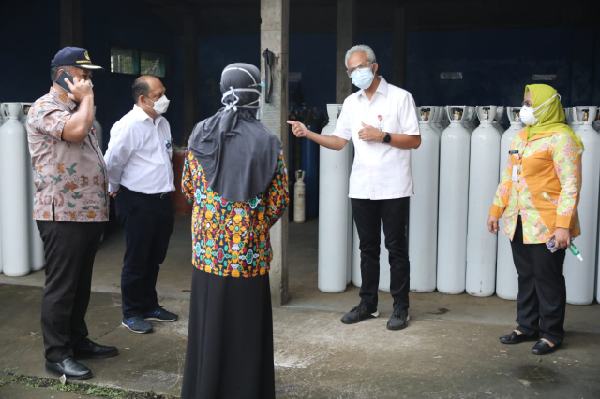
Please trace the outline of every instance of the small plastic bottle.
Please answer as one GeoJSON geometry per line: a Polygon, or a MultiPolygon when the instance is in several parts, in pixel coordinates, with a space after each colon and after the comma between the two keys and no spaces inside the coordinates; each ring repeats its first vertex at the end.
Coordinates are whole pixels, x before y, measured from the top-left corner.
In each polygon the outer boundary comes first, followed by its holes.
{"type": "MultiPolygon", "coordinates": [[[[579,261],[583,262],[583,258],[580,252],[576,246],[572,240],[568,248],[573,255],[576,256],[579,261]]],[[[553,253],[557,251],[559,249],[557,248],[556,247],[555,239],[553,236],[546,244],[548,250],[553,253]]]]}

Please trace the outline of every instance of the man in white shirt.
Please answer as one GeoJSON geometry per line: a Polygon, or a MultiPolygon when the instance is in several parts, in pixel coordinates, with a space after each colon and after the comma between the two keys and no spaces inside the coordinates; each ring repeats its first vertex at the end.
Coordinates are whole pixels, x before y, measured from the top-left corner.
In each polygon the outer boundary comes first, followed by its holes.
{"type": "Polygon", "coordinates": [[[407,326],[409,318],[410,265],[408,255],[408,231],[409,199],[413,192],[411,172],[411,149],[417,149],[421,142],[415,104],[410,93],[386,82],[382,77],[377,75],[378,67],[373,49],[365,45],[357,45],[348,50],[345,59],[348,75],[360,90],[345,99],[335,130],[332,135],[322,135],[309,131],[302,122],[290,121],[293,134],[298,137],[305,137],[329,149],[340,150],[351,140],[354,146],[354,158],[350,182],[350,197],[352,201],[352,212],[360,240],[362,285],[360,291],[361,303],[342,317],[342,323],[351,324],[378,316],[379,257],[382,224],[385,238],[385,245],[388,250],[391,276],[390,290],[394,300],[394,310],[387,324],[389,330],[400,330],[407,326]]]}
{"type": "Polygon", "coordinates": [[[159,306],[156,289],[159,266],[165,259],[173,226],[173,209],[171,194],[174,190],[172,162],[172,141],[169,122],[162,115],[168,109],[169,101],[165,95],[165,88],[158,78],[150,76],[141,76],[133,82],[132,91],[135,104],[132,110],[113,125],[108,149],[105,155],[109,179],[109,192],[114,199],[117,217],[126,230],[126,250],[121,278],[123,326],[136,333],[149,333],[153,329],[148,320],[165,321],[176,321],[178,316],[159,306]]]}

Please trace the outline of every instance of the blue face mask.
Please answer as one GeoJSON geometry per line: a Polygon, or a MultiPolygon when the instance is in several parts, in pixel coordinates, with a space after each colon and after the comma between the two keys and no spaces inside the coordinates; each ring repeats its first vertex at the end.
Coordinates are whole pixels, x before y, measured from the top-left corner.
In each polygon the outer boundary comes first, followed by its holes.
{"type": "Polygon", "coordinates": [[[374,79],[374,74],[371,67],[364,67],[362,68],[358,68],[352,72],[351,78],[352,80],[352,84],[361,89],[365,90],[370,86],[374,79]]]}

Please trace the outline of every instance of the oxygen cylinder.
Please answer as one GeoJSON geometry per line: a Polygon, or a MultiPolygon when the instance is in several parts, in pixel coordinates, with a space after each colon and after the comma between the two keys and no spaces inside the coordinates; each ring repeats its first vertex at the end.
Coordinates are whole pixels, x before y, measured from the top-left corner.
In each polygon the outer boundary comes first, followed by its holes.
{"type": "Polygon", "coordinates": [[[390,292],[391,275],[390,270],[389,256],[389,252],[385,246],[385,239],[382,226],[381,235],[380,258],[380,267],[379,290],[385,292],[390,292]]]}
{"type": "Polygon", "coordinates": [[[44,245],[36,223],[33,217],[34,194],[36,190],[34,183],[34,172],[31,166],[31,160],[28,152],[26,156],[27,162],[29,179],[28,180],[28,214],[30,223],[29,234],[29,241],[31,260],[31,267],[33,271],[41,270],[45,265],[44,245]]]}
{"type": "Polygon", "coordinates": [[[294,184],[294,196],[293,200],[294,204],[293,211],[293,221],[299,223],[305,222],[306,220],[305,208],[306,190],[306,185],[304,181],[305,173],[303,170],[296,170],[295,175],[296,181],[294,184]]]}
{"type": "Polygon", "coordinates": [[[437,111],[433,114],[435,119],[433,125],[439,132],[441,136],[441,133],[445,128],[449,126],[449,121],[444,107],[437,106],[433,108],[437,111]]]}
{"type": "MultiPolygon", "coordinates": [[[[471,128],[469,119],[471,114],[470,107],[468,106],[462,106],[463,112],[461,119],[461,125],[466,128],[469,132],[470,133],[472,129],[471,128]]],[[[450,118],[451,118],[455,117],[452,115],[450,115],[450,118]]],[[[450,123],[454,120],[450,119],[450,123]]]]}
{"type": "Polygon", "coordinates": [[[441,139],[440,172],[438,238],[438,258],[437,285],[438,291],[446,293],[462,293],[465,289],[466,255],[468,197],[470,144],[470,133],[463,125],[463,119],[465,112],[466,106],[447,106],[446,111],[451,122],[449,126],[443,131],[441,139]]]}
{"type": "Polygon", "coordinates": [[[492,125],[497,129],[500,135],[504,134],[504,130],[502,126],[502,120],[504,113],[504,106],[497,106],[494,120],[492,121],[492,125]]]}
{"type": "MultiPolygon", "coordinates": [[[[510,240],[502,231],[501,227],[498,235],[497,271],[496,276],[496,292],[499,297],[508,300],[516,300],[518,291],[518,277],[512,254],[510,240]]],[[[507,107],[507,116],[510,122],[510,126],[504,133],[501,139],[500,162],[500,176],[507,165],[511,143],[515,137],[524,127],[519,118],[520,107],[507,107]]],[[[503,222],[500,220],[500,228],[503,222]]]]}
{"type": "Polygon", "coordinates": [[[493,200],[499,181],[499,175],[501,135],[492,124],[497,110],[496,106],[482,106],[477,108],[477,114],[480,124],[472,133],[471,140],[469,199],[467,241],[466,291],[470,294],[476,296],[491,296],[495,291],[497,243],[497,236],[488,232],[486,224],[489,207],[493,200]]]}
{"type": "Polygon", "coordinates": [[[26,274],[30,271],[29,242],[29,229],[31,216],[28,211],[29,203],[27,199],[28,189],[28,171],[30,167],[27,163],[27,140],[25,128],[19,120],[22,116],[22,105],[18,103],[4,103],[1,108],[6,120],[0,129],[0,184],[0,207],[1,233],[3,256],[3,272],[8,276],[21,276],[26,274]]]}
{"type": "MultiPolygon", "coordinates": [[[[318,285],[319,289],[323,292],[343,292],[347,285],[348,269],[351,265],[351,261],[348,257],[350,244],[348,237],[350,226],[349,212],[350,200],[348,196],[349,190],[349,159],[352,155],[351,146],[347,145],[340,151],[331,150],[324,147],[320,147],[319,214],[318,285]]],[[[342,106],[338,104],[328,104],[327,109],[329,121],[322,131],[323,136],[333,133],[339,113],[342,106]]]]}
{"type": "MultiPolygon", "coordinates": [[[[351,200],[352,199],[348,198],[348,210],[347,221],[348,219],[347,228],[347,241],[348,239],[347,252],[347,285],[352,284],[353,274],[353,270],[352,266],[353,260],[354,242],[354,225],[353,221],[351,200]]],[[[349,147],[350,155],[348,158],[348,163],[347,167],[350,175],[352,168],[354,153],[352,144],[348,142],[347,146],[349,147]]]]}
{"type": "MultiPolygon", "coordinates": [[[[29,190],[27,195],[28,197],[28,213],[30,222],[29,233],[29,245],[31,265],[31,270],[36,271],[41,270],[45,264],[44,246],[36,222],[32,217],[33,213],[34,197],[36,190],[34,185],[33,170],[29,151],[26,151],[26,164],[29,172],[28,176],[29,190]]],[[[23,110],[21,120],[23,124],[26,122],[27,114],[32,104],[33,103],[21,103],[23,110]]]]}
{"type": "MultiPolygon", "coordinates": [[[[390,292],[390,285],[391,279],[389,259],[389,253],[385,245],[385,240],[383,230],[381,231],[380,258],[380,267],[379,290],[386,292],[390,292]]],[[[361,266],[360,239],[359,239],[355,224],[353,222],[352,258],[352,284],[357,287],[361,287],[362,283],[361,266]]]]}
{"type": "MultiPolygon", "coordinates": [[[[0,230],[0,273],[2,273],[3,267],[2,247],[1,231],[1,227],[0,230]]],[[[1,129],[3,122],[4,124],[4,116],[2,110],[2,104],[0,104],[0,127],[1,129]]],[[[1,215],[0,218],[0,227],[2,223],[1,215]]],[[[2,170],[0,168],[0,175],[2,174],[2,170]]]]}
{"type": "Polygon", "coordinates": [[[22,111],[20,114],[19,120],[24,124],[25,124],[29,110],[31,107],[33,103],[28,103],[25,102],[21,103],[22,107],[22,111]]]}
{"type": "MultiPolygon", "coordinates": [[[[597,258],[596,264],[597,269],[596,274],[596,301],[600,304],[600,231],[598,235],[597,258]]],[[[598,111],[596,116],[596,120],[593,122],[593,126],[596,131],[600,133],[600,106],[596,106],[598,111]]],[[[598,226],[600,226],[600,208],[597,213],[599,213],[598,226]]]]}
{"type": "Polygon", "coordinates": [[[355,223],[352,223],[353,229],[352,252],[352,284],[356,287],[361,287],[362,283],[361,266],[360,248],[359,247],[360,243],[355,223]]]}
{"type": "Polygon", "coordinates": [[[569,107],[567,108],[563,108],[565,112],[565,117],[566,121],[570,126],[573,130],[575,130],[577,126],[581,125],[582,123],[583,122],[575,117],[574,112],[575,111],[573,107],[569,107]]]}
{"type": "Polygon", "coordinates": [[[409,233],[410,282],[410,290],[418,292],[430,292],[435,290],[436,286],[438,201],[440,142],[441,138],[439,132],[433,125],[433,120],[438,119],[439,108],[433,107],[418,107],[418,113],[420,117],[419,126],[421,137],[421,144],[419,148],[412,151],[411,159],[412,163],[412,172],[414,183],[414,193],[411,199],[409,233]]]}
{"type": "Polygon", "coordinates": [[[431,112],[429,116],[429,125],[433,130],[441,138],[442,131],[444,130],[447,125],[444,124],[444,122],[447,118],[445,110],[443,107],[435,106],[430,106],[431,112]]]}
{"type": "MultiPolygon", "coordinates": [[[[30,195],[29,208],[30,212],[29,213],[30,219],[31,221],[29,231],[29,238],[31,261],[31,269],[34,271],[39,271],[45,267],[45,261],[44,244],[43,242],[37,226],[37,222],[33,219],[32,215],[33,209],[33,195],[30,195]]],[[[33,182],[34,181],[30,180],[30,186],[33,186],[33,182]]]]}
{"type": "Polygon", "coordinates": [[[469,132],[469,133],[473,133],[478,124],[477,117],[475,109],[475,107],[469,106],[468,105],[465,109],[466,117],[464,121],[465,126],[469,132]]]}
{"type": "Polygon", "coordinates": [[[578,205],[577,209],[580,223],[581,235],[574,240],[583,257],[583,263],[568,252],[565,258],[563,271],[566,287],[567,303],[574,305],[588,305],[593,302],[597,237],[598,225],[598,205],[600,185],[600,136],[592,127],[592,122],[596,116],[597,108],[593,106],[584,106],[580,107],[573,107],[571,111],[575,133],[580,137],[584,145],[585,149],[582,155],[582,182],[578,205]]]}
{"type": "Polygon", "coordinates": [[[598,106],[596,107],[598,111],[596,117],[596,119],[592,124],[593,129],[600,133],[600,106],[598,106]]]}

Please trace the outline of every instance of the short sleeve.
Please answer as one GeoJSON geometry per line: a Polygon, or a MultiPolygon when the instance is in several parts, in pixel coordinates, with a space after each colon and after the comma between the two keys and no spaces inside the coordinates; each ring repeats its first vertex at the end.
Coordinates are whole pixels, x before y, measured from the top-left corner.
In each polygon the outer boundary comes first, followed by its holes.
{"type": "Polygon", "coordinates": [[[398,113],[398,122],[400,127],[400,131],[399,133],[409,135],[420,135],[418,118],[415,104],[412,95],[407,92],[403,99],[400,101],[398,113]]]}
{"type": "Polygon", "coordinates": [[[48,135],[60,140],[62,139],[62,135],[65,125],[71,116],[70,112],[58,108],[52,104],[41,104],[37,107],[33,108],[32,112],[29,113],[27,122],[31,130],[43,135],[48,135]]]}
{"type": "Polygon", "coordinates": [[[342,109],[338,117],[335,130],[332,134],[333,135],[340,137],[348,141],[352,140],[352,123],[351,116],[352,112],[350,104],[348,98],[347,98],[342,105],[342,109]]]}

